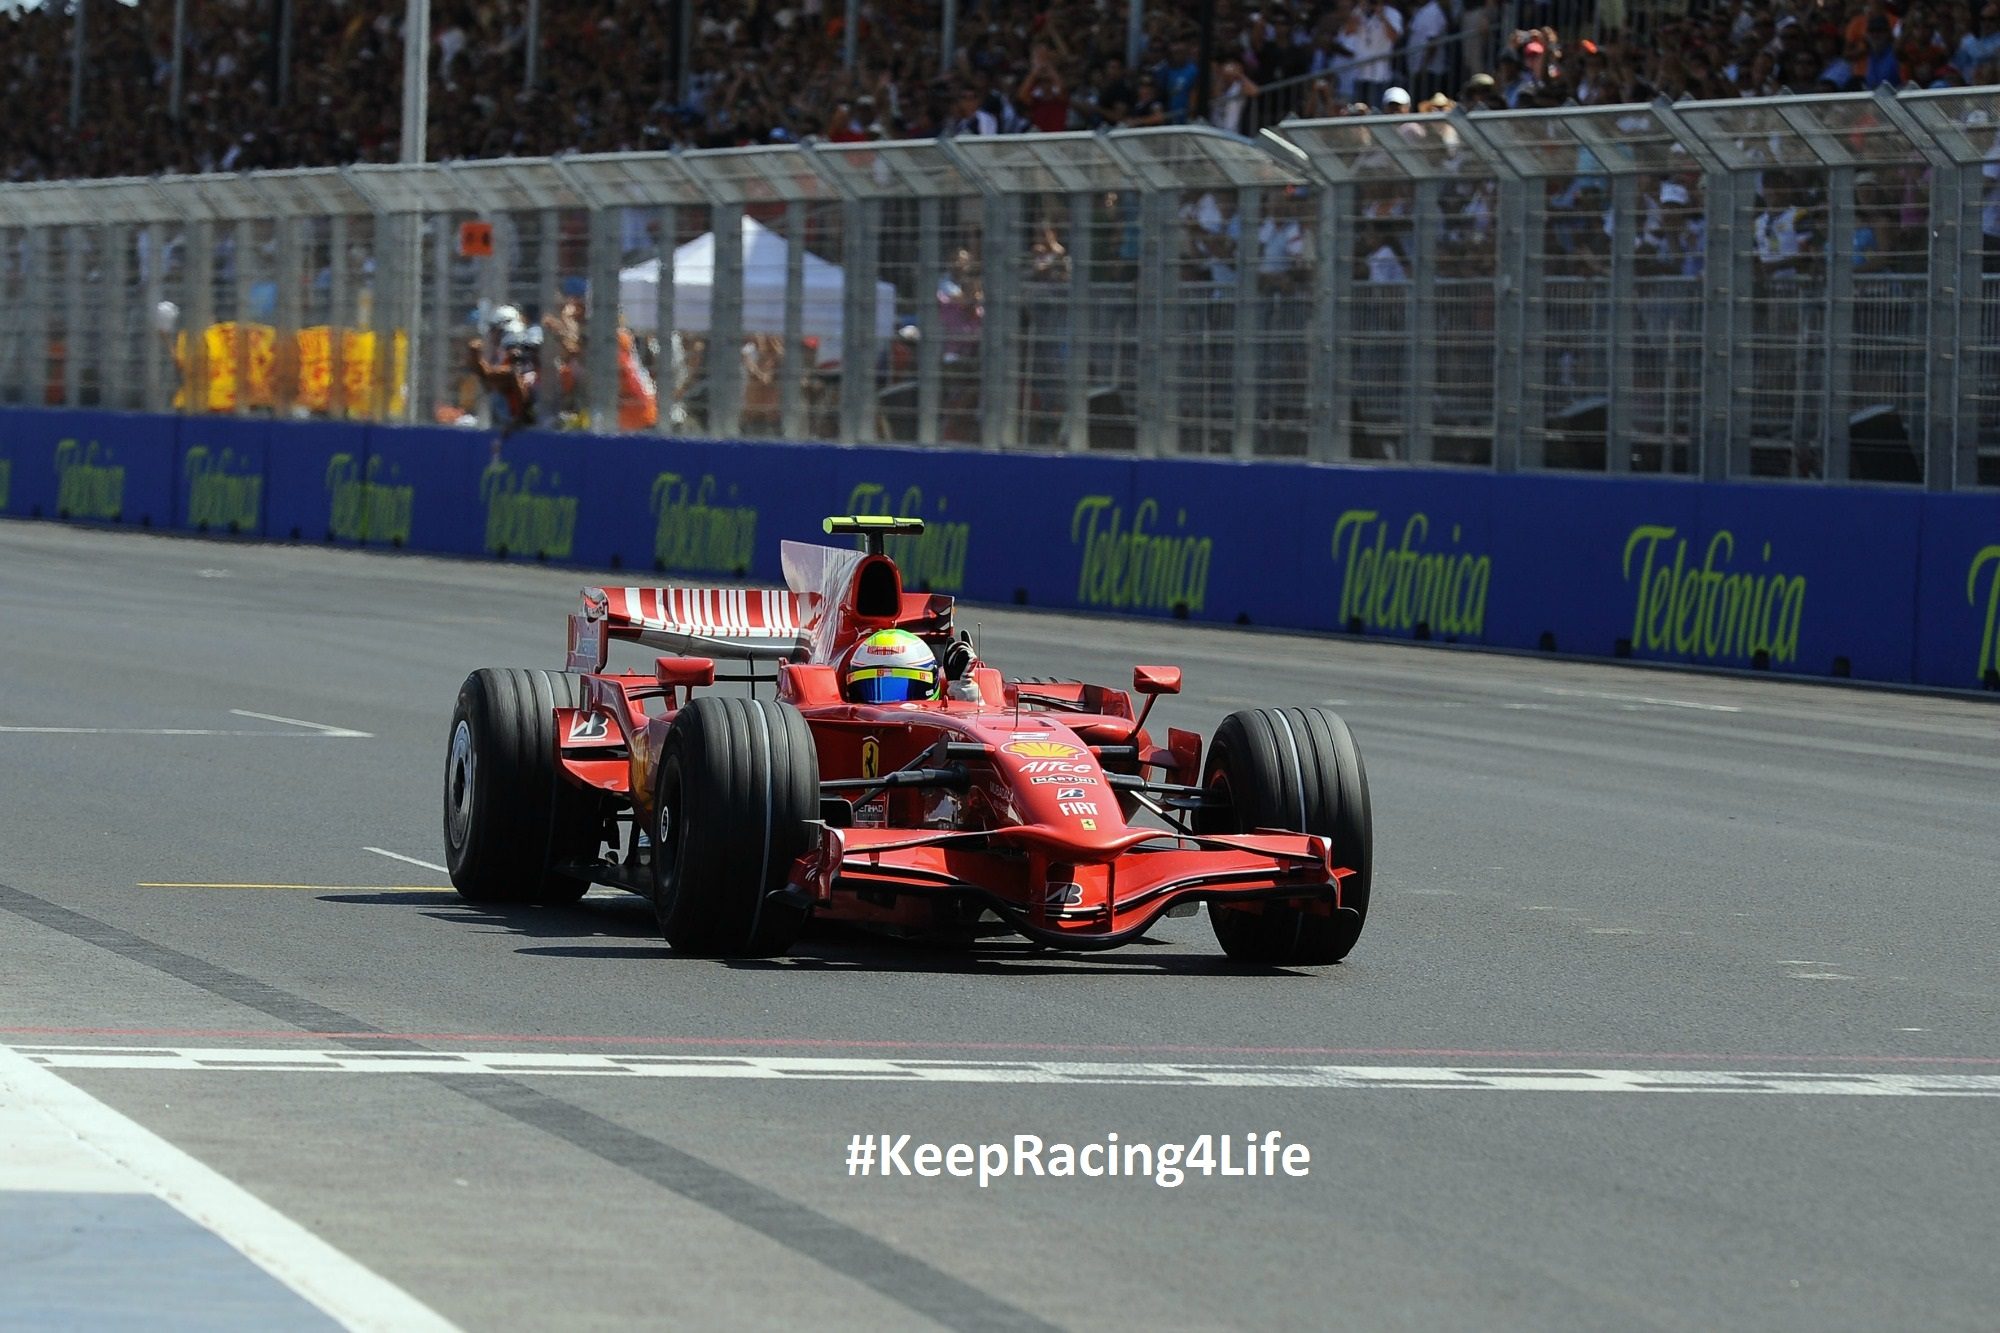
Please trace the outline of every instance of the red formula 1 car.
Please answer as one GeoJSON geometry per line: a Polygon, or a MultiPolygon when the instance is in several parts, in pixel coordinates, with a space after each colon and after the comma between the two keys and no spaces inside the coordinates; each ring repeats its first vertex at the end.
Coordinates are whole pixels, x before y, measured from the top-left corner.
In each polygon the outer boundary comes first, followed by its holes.
{"type": "Polygon", "coordinates": [[[784,543],[786,589],[586,588],[583,613],[570,616],[568,670],[476,670],[459,690],[445,770],[444,829],[451,880],[471,902],[572,902],[596,882],[648,896],[671,946],[697,955],[762,956],[785,952],[810,916],[872,925],[897,934],[967,939],[1011,932],[1059,949],[1103,949],[1135,940],[1165,915],[1192,915],[1206,901],[1217,938],[1232,959],[1257,964],[1331,963],[1345,957],[1360,934],[1369,894],[1373,834],[1365,770],[1345,723],[1321,708],[1249,709],[1226,717],[1204,752],[1200,735],[1170,728],[1161,744],[1144,727],[1155,697],[1179,691],[1178,668],[1136,666],[1131,691],[1073,681],[1006,680],[954,628],[951,598],[906,591],[882,538],[922,532],[917,519],[829,518],[826,532],[863,534],[868,552],[784,543]],[[843,696],[840,669],[857,641],[886,629],[908,630],[936,649],[947,681],[933,698],[861,704],[843,696]],[[643,673],[606,670],[611,641],[634,641],[663,654],[643,673]]]}

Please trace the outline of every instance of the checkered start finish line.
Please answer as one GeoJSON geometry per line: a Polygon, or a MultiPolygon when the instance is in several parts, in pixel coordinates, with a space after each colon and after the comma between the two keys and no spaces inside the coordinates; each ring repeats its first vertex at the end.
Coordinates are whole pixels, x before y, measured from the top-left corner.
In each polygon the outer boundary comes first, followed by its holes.
{"type": "Polygon", "coordinates": [[[2000,1096],[2000,1074],[1437,1067],[1433,1066],[989,1061],[520,1052],[442,1052],[407,1050],[190,1048],[75,1046],[16,1046],[8,1048],[40,1066],[57,1069],[378,1074],[489,1074],[516,1077],[591,1077],[1035,1084],[1254,1087],[1351,1090],[1396,1089],[1617,1093],[1686,1092],[1910,1097],[2000,1096]]]}

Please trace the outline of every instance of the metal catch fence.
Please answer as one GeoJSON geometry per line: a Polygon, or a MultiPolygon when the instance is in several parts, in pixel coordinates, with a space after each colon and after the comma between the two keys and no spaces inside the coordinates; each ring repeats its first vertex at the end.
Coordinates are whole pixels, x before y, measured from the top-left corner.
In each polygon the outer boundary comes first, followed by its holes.
{"type": "Polygon", "coordinates": [[[2000,485],[2000,91],[1972,89],[1488,113],[1284,120],[1252,139],[1204,128],[505,160],[0,186],[0,403],[448,424],[502,433],[520,427],[1191,457],[1267,458],[1917,484],[1937,489],[2000,485]]]}

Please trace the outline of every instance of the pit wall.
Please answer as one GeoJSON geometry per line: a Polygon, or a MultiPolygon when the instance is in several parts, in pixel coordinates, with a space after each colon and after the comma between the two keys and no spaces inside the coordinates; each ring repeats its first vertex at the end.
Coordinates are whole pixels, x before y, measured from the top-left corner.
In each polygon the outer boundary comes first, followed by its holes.
{"type": "Polygon", "coordinates": [[[1207,461],[1169,461],[526,433],[505,442],[461,430],[34,410],[0,410],[0,515],[620,569],[632,580],[730,578],[777,581],[780,538],[816,539],[823,515],[854,512],[921,516],[930,526],[922,537],[892,540],[908,584],[986,602],[1438,641],[1950,687],[2000,689],[2000,495],[1798,484],[1708,484],[1675,480],[1207,461]]]}

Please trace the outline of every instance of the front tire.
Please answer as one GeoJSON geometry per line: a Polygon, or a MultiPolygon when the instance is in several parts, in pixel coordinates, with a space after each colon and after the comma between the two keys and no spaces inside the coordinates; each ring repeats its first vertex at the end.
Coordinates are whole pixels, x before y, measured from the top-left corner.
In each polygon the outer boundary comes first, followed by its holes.
{"type": "Polygon", "coordinates": [[[766,957],[785,953],[803,928],[808,910],[781,894],[794,861],[813,849],[819,806],[819,758],[804,717],[790,704],[734,697],[700,696],[677,713],[665,744],[656,786],[653,837],[654,904],[663,935],[676,951],[700,956],[766,957]]]}
{"type": "Polygon", "coordinates": [[[1243,710],[1229,715],[1215,733],[1206,758],[1204,787],[1227,797],[1228,807],[1197,821],[1198,832],[1245,833],[1261,828],[1297,831],[1330,839],[1335,864],[1355,871],[1341,883],[1342,910],[1324,916],[1273,900],[1258,907],[1231,908],[1210,903],[1210,921],[1221,946],[1234,961],[1269,966],[1328,964],[1342,960],[1355,945],[1365,920],[1372,878],[1372,817],[1366,771],[1349,729],[1338,715],[1321,708],[1243,710]]]}
{"type": "Polygon", "coordinates": [[[444,828],[448,871],[461,896],[469,902],[562,904],[577,901],[589,887],[584,880],[554,873],[556,865],[592,859],[600,847],[602,803],[558,773],[554,709],[579,705],[579,679],[571,674],[527,669],[483,669],[472,673],[462,685],[454,712],[445,773],[444,828]]]}

